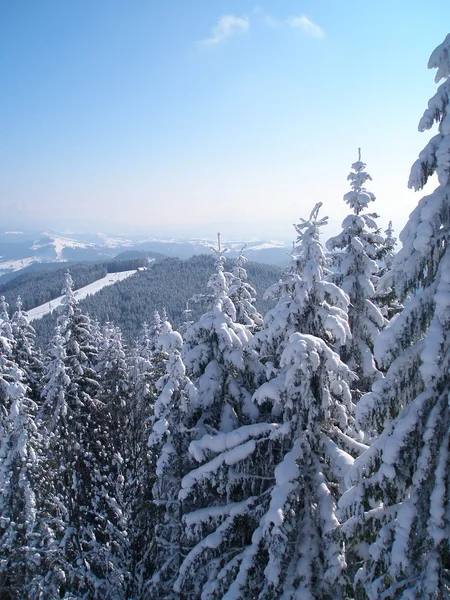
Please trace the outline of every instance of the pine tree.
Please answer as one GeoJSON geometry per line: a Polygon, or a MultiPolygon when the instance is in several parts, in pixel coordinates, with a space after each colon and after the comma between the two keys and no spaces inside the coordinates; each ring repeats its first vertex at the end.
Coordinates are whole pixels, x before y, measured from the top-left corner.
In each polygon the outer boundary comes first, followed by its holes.
{"type": "Polygon", "coordinates": [[[357,460],[348,475],[348,484],[353,486],[340,501],[343,516],[348,519],[344,526],[350,551],[361,566],[355,578],[358,597],[378,598],[433,599],[449,597],[450,591],[450,516],[448,511],[450,492],[449,436],[450,424],[449,403],[450,333],[450,259],[449,244],[450,214],[450,168],[448,158],[450,139],[450,36],[432,53],[428,67],[438,69],[435,82],[445,79],[430,102],[418,127],[421,131],[431,128],[434,122],[438,123],[438,134],[431,139],[412,168],[409,186],[417,190],[421,189],[433,173],[437,173],[439,185],[433,193],[421,199],[400,236],[403,247],[393,261],[395,289],[403,301],[410,296],[403,310],[377,340],[375,352],[379,364],[388,367],[386,378],[374,384],[372,392],[362,399],[357,409],[360,423],[381,433],[367,452],[357,460]]]}
{"type": "Polygon", "coordinates": [[[363,186],[371,177],[365,170],[366,165],[361,160],[361,153],[359,149],[359,159],[352,166],[353,171],[348,176],[352,190],[344,195],[344,200],[353,212],[343,220],[341,233],[327,242],[327,248],[333,252],[333,260],[336,271],[330,278],[348,294],[350,301],[348,313],[351,336],[339,351],[342,359],[358,376],[357,389],[353,390],[353,399],[356,404],[362,394],[369,391],[373,382],[381,377],[373,358],[373,345],[377,336],[387,323],[380,311],[372,301],[375,295],[373,280],[379,269],[376,261],[377,253],[383,242],[376,220],[377,214],[364,212],[376,197],[363,186]]]}

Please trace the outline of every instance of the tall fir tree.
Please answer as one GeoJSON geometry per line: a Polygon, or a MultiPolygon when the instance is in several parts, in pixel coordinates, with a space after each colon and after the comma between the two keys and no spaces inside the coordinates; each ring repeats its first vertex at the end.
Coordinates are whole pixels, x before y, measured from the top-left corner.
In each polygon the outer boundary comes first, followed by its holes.
{"type": "Polygon", "coordinates": [[[371,202],[375,200],[374,194],[366,190],[365,183],[371,180],[371,176],[365,171],[366,165],[361,159],[360,149],[358,160],[352,166],[352,171],[348,177],[352,189],[344,195],[344,200],[353,212],[344,219],[342,226],[343,230],[340,234],[328,240],[327,247],[332,253],[334,271],[330,279],[341,287],[349,296],[350,302],[348,313],[351,336],[339,351],[342,359],[358,377],[352,392],[354,402],[358,401],[362,394],[369,391],[373,382],[381,377],[373,356],[373,345],[377,336],[387,323],[380,311],[372,300],[375,296],[374,279],[379,270],[376,260],[378,251],[383,243],[376,220],[377,214],[365,212],[371,202]]]}
{"type": "Polygon", "coordinates": [[[420,131],[431,128],[436,121],[439,133],[431,139],[412,168],[409,186],[419,191],[435,172],[440,183],[434,192],[421,199],[400,236],[403,246],[393,262],[394,283],[400,298],[406,300],[404,309],[376,341],[375,352],[378,362],[388,368],[385,379],[374,384],[372,392],[362,399],[358,409],[358,418],[362,425],[381,433],[368,451],[357,461],[348,475],[348,484],[354,484],[340,502],[350,552],[360,567],[356,575],[357,598],[428,599],[448,598],[450,594],[450,516],[449,512],[450,484],[449,437],[450,423],[449,399],[450,339],[450,168],[448,158],[450,139],[450,34],[432,54],[428,66],[437,69],[436,82],[444,79],[419,124],[420,131]]]}

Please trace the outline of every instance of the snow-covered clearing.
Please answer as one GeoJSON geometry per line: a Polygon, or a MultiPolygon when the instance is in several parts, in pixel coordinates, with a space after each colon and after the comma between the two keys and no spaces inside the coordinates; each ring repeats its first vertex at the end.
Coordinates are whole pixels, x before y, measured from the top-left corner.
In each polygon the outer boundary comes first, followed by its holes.
{"type": "MultiPolygon", "coordinates": [[[[116,283],[123,280],[137,272],[136,270],[132,270],[113,273],[109,273],[104,277],[74,292],[76,299],[81,300],[85,298],[89,295],[93,295],[97,293],[105,287],[116,283]]],[[[29,310],[27,314],[30,321],[36,320],[41,318],[45,315],[52,312],[60,306],[63,296],[61,296],[44,304],[29,310]]]]}

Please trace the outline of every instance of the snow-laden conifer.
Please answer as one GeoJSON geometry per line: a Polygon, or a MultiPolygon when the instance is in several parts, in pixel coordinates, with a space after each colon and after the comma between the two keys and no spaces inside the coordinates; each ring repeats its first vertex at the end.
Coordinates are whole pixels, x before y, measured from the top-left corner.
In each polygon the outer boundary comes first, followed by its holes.
{"type": "Polygon", "coordinates": [[[16,309],[11,318],[11,328],[14,341],[13,352],[14,358],[19,368],[24,372],[25,380],[32,398],[38,402],[40,393],[40,381],[43,366],[41,352],[36,347],[36,332],[29,322],[27,314],[23,310],[23,304],[20,296],[18,296],[16,304],[16,309]]]}
{"type": "Polygon", "coordinates": [[[380,336],[375,346],[375,353],[379,364],[389,367],[385,379],[375,383],[370,394],[364,397],[358,407],[358,419],[363,426],[382,432],[367,452],[357,460],[348,475],[348,484],[354,485],[339,501],[343,516],[349,518],[344,526],[352,555],[360,560],[360,568],[356,576],[356,586],[359,594],[374,600],[379,598],[428,599],[447,598],[450,594],[449,549],[450,529],[449,500],[450,494],[449,428],[450,310],[450,163],[448,159],[450,144],[450,34],[432,54],[428,66],[437,69],[436,81],[444,79],[418,126],[421,131],[431,128],[434,122],[438,122],[438,134],[432,138],[412,168],[409,185],[419,191],[433,173],[438,175],[439,187],[419,201],[400,237],[403,246],[393,262],[393,278],[397,292],[403,301],[409,295],[404,309],[380,336]]]}
{"type": "Polygon", "coordinates": [[[127,438],[127,451],[124,489],[130,552],[131,588],[130,597],[142,598],[145,585],[153,571],[153,552],[155,548],[154,536],[155,518],[155,511],[152,500],[152,489],[155,478],[155,459],[150,449],[148,442],[155,398],[155,370],[153,366],[151,342],[148,325],[144,323],[141,333],[129,359],[129,396],[127,438]]]}
{"type": "Polygon", "coordinates": [[[160,392],[154,407],[153,423],[149,438],[150,450],[156,461],[156,476],[153,488],[153,504],[155,512],[153,520],[154,530],[147,544],[151,551],[154,572],[150,580],[143,585],[142,598],[150,600],[154,598],[178,599],[181,595],[173,589],[185,554],[184,526],[183,522],[184,506],[179,497],[182,478],[192,467],[192,459],[189,455],[188,447],[195,430],[190,430],[190,425],[195,425],[194,418],[197,400],[196,389],[186,374],[186,370],[180,353],[182,342],[180,334],[172,330],[170,324],[165,322],[159,338],[159,343],[168,356],[165,374],[157,381],[157,388],[160,392]]]}
{"type": "Polygon", "coordinates": [[[395,249],[397,242],[396,236],[395,238],[391,220],[385,232],[384,242],[378,251],[377,256],[380,268],[376,278],[374,302],[384,317],[389,321],[398,313],[404,308],[399,301],[393,285],[391,273],[393,262],[396,254],[395,249]]]}
{"type": "Polygon", "coordinates": [[[12,360],[12,341],[3,336],[0,336],[0,444],[8,433],[9,427],[8,417],[11,404],[16,393],[15,389],[18,384],[17,367],[12,360]]]}
{"type": "Polygon", "coordinates": [[[0,335],[11,341],[13,340],[13,335],[10,317],[9,314],[9,306],[4,296],[0,296],[0,335]]]}
{"type": "Polygon", "coordinates": [[[39,542],[36,519],[36,493],[39,477],[37,457],[41,438],[35,423],[35,417],[37,406],[29,396],[23,371],[19,369],[16,363],[6,357],[9,352],[6,340],[2,347],[2,359],[0,379],[1,392],[8,397],[9,412],[6,419],[2,419],[3,423],[3,434],[0,444],[0,597],[20,600],[28,595],[29,587],[40,562],[38,550],[39,542]]]}
{"type": "Polygon", "coordinates": [[[48,490],[42,512],[48,514],[48,544],[46,548],[46,562],[48,569],[42,584],[49,598],[51,593],[74,598],[110,598],[114,600],[125,598],[128,576],[127,567],[128,559],[124,517],[117,494],[116,471],[114,467],[114,449],[110,446],[111,422],[105,404],[99,397],[99,385],[95,371],[97,351],[92,342],[89,318],[81,313],[72,290],[72,281],[68,273],[64,290],[65,298],[63,313],[59,320],[58,331],[51,348],[51,359],[47,360],[41,417],[46,440],[45,454],[48,467],[48,490]]]}
{"type": "Polygon", "coordinates": [[[344,200],[353,211],[343,221],[342,232],[327,242],[327,247],[333,254],[334,272],[330,278],[344,290],[351,300],[348,311],[350,329],[352,335],[339,351],[342,359],[358,377],[353,394],[353,399],[356,403],[362,394],[370,390],[371,384],[381,376],[374,361],[373,352],[373,345],[377,336],[387,323],[380,311],[372,300],[375,295],[373,280],[379,269],[376,260],[378,251],[383,242],[376,220],[377,214],[365,212],[368,207],[375,199],[374,194],[366,190],[365,183],[371,180],[371,176],[365,171],[366,166],[359,151],[358,161],[352,165],[352,171],[348,177],[352,189],[344,195],[344,200]]]}
{"type": "MultiPolygon", "coordinates": [[[[256,352],[251,348],[252,333],[245,325],[237,322],[236,307],[230,296],[230,285],[238,284],[237,277],[225,270],[224,266],[227,249],[222,247],[219,236],[218,248],[213,248],[216,256],[216,270],[208,282],[210,309],[187,330],[184,359],[188,373],[197,390],[197,403],[188,416],[190,433],[187,440],[206,440],[212,436],[230,433],[239,426],[251,423],[258,415],[258,410],[250,399],[262,376],[262,370],[256,352]]],[[[233,524],[228,520],[229,539],[224,548],[212,547],[204,554],[212,535],[220,536],[230,503],[230,491],[233,486],[236,490],[236,497],[245,494],[246,484],[240,486],[237,479],[233,480],[234,475],[224,463],[220,473],[220,486],[215,473],[209,478],[194,479],[198,468],[195,464],[182,480],[184,486],[179,498],[183,505],[184,545],[185,551],[175,587],[177,593],[198,596],[206,583],[212,580],[220,569],[221,554],[232,555],[236,546],[240,548],[242,532],[237,529],[233,532],[233,524]],[[192,478],[197,484],[185,487],[192,478]],[[209,513],[216,515],[208,520],[209,513]]],[[[209,463],[209,456],[197,454],[196,459],[201,463],[209,463]]],[[[241,484],[246,476],[240,476],[241,484]]]]}
{"type": "Polygon", "coordinates": [[[255,289],[248,283],[245,265],[248,260],[243,253],[246,246],[244,246],[241,251],[231,272],[233,277],[229,284],[229,296],[235,306],[236,312],[236,322],[244,325],[253,333],[261,329],[263,322],[263,318],[254,305],[256,293],[255,289]]]}
{"type": "Polygon", "coordinates": [[[229,283],[234,277],[224,269],[228,248],[222,248],[219,235],[218,248],[212,248],[216,257],[216,270],[208,282],[210,310],[203,314],[197,322],[192,324],[185,336],[185,355],[184,360],[190,376],[198,389],[199,402],[203,410],[198,434],[229,431],[257,414],[251,400],[252,388],[262,375],[257,355],[250,345],[252,334],[246,326],[236,321],[236,308],[229,295],[230,291],[229,283]]]}
{"type": "Polygon", "coordinates": [[[199,539],[184,560],[176,586],[178,590],[190,589],[194,597],[234,599],[243,598],[343,598],[345,558],[337,529],[336,498],[345,472],[364,448],[353,431],[353,407],[349,385],[353,375],[331,347],[338,337],[343,344],[349,332],[346,311],[349,298],[335,285],[325,280],[326,258],[319,240],[319,229],[327,220],[318,218],[318,204],[308,220],[296,225],[298,236],[290,271],[274,289],[280,295],[277,307],[270,312],[263,331],[258,336],[258,344],[269,352],[271,378],[257,390],[253,398],[263,411],[259,422],[249,423],[230,431],[207,435],[191,443],[190,450],[199,466],[184,477],[180,497],[188,501],[203,494],[209,501],[184,516],[189,531],[199,539]]]}

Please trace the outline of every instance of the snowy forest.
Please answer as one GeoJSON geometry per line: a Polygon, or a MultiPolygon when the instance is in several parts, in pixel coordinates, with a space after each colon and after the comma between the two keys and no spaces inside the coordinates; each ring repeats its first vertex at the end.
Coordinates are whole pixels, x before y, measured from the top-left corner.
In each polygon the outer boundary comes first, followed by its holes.
{"type": "Polygon", "coordinates": [[[228,271],[225,246],[212,247],[216,265],[205,290],[197,290],[207,309],[195,322],[186,310],[184,323],[177,332],[161,310],[131,345],[124,345],[120,329],[111,322],[103,326],[82,312],[74,295],[70,272],[65,276],[63,308],[49,346],[41,353],[19,297],[14,308],[0,302],[0,599],[177,600],[450,599],[450,408],[450,34],[428,60],[439,86],[419,123],[419,131],[439,128],[412,167],[408,186],[419,192],[434,174],[439,186],[420,200],[397,240],[391,225],[384,232],[377,223],[376,202],[361,151],[351,168],[348,192],[344,195],[342,232],[324,243],[320,232],[327,223],[326,209],[317,203],[296,225],[290,264],[266,294],[276,302],[263,317],[255,307],[255,292],[246,274],[244,252],[228,271]]]}

